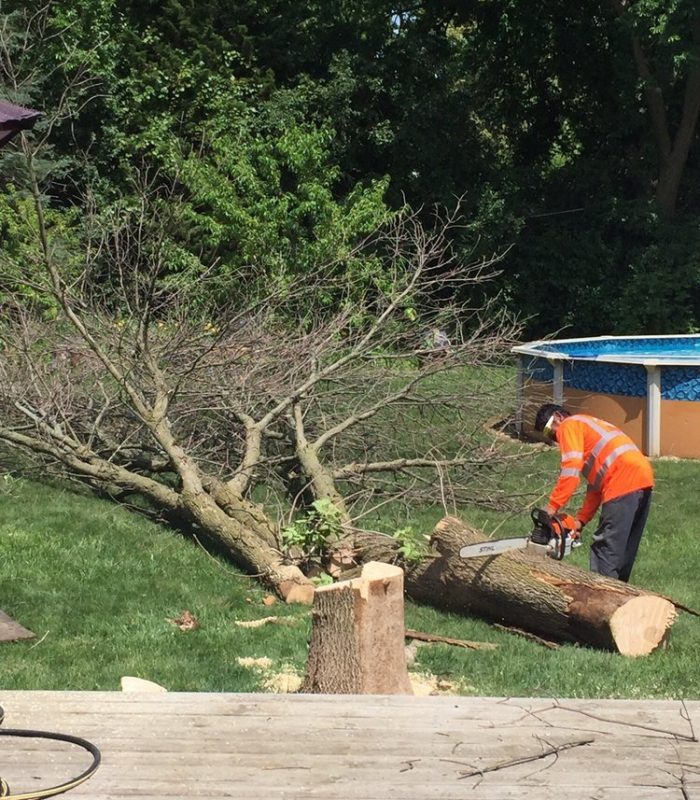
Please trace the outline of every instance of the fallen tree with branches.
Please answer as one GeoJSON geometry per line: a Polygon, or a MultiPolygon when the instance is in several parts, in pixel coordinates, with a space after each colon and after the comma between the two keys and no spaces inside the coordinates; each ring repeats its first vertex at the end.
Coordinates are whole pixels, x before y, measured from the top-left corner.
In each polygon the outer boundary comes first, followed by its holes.
{"type": "MultiPolygon", "coordinates": [[[[498,269],[498,257],[465,260],[459,247],[460,207],[440,217],[404,209],[373,234],[349,248],[337,263],[319,263],[314,273],[297,279],[292,266],[263,283],[254,268],[227,275],[225,297],[206,288],[216,276],[217,263],[190,274],[181,269],[183,232],[188,218],[176,182],[145,178],[129,198],[99,209],[89,193],[56,223],[50,179],[41,177],[42,152],[73,90],[89,96],[92,80],[80,68],[59,102],[63,106],[35,137],[19,137],[26,172],[17,171],[16,202],[5,209],[22,228],[30,217],[37,227],[33,242],[0,253],[0,382],[0,440],[18,464],[22,454],[41,468],[201,537],[287,600],[309,601],[318,571],[343,579],[368,561],[379,560],[408,566],[406,586],[413,597],[440,606],[447,601],[467,614],[488,612],[489,593],[480,598],[465,587],[463,566],[436,552],[444,536],[433,535],[433,550],[423,553],[399,530],[392,536],[368,529],[383,508],[474,503],[518,511],[538,492],[527,486],[519,497],[505,488],[509,468],[524,455],[485,430],[512,392],[508,353],[520,334],[519,324],[506,316],[488,286],[498,269]],[[344,267],[350,262],[366,266],[361,283],[349,281],[344,267]]],[[[554,636],[610,647],[610,638],[559,626],[554,636]]],[[[537,630],[538,614],[522,609],[511,618],[507,601],[497,619],[537,630]]],[[[8,48],[3,45],[2,70],[13,72],[8,48]]]]}
{"type": "Polygon", "coordinates": [[[37,246],[26,271],[32,280],[5,279],[6,304],[0,330],[3,355],[0,374],[5,390],[0,401],[0,440],[108,496],[198,532],[286,598],[293,599],[312,568],[339,572],[354,562],[352,538],[370,513],[389,503],[433,502],[448,493],[454,502],[477,500],[495,505],[510,501],[498,479],[513,457],[482,428],[510,377],[497,374],[519,330],[488,301],[472,302],[495,272],[494,259],[464,265],[451,247],[459,216],[453,214],[426,231],[417,213],[405,212],[356,248],[382,265],[382,284],[353,296],[334,270],[319,268],[316,285],[288,283],[271,287],[264,297],[246,296],[246,275],[239,275],[241,294],[219,308],[202,311],[190,286],[185,291],[167,281],[179,199],[160,186],[137,205],[101,213],[87,204],[83,210],[81,264],[69,272],[62,261],[63,243],[46,222],[47,191],[39,186],[32,143],[22,138],[37,221],[37,246]],[[322,289],[337,300],[331,310],[294,316],[303,293],[322,289]],[[433,333],[438,324],[450,331],[449,344],[433,333]],[[472,370],[481,365],[497,369],[479,374],[472,370]]]}
{"type": "Polygon", "coordinates": [[[484,429],[510,378],[502,367],[519,328],[487,301],[471,306],[496,269],[493,260],[464,265],[451,246],[458,217],[450,216],[426,230],[416,213],[405,212],[357,247],[383,264],[384,286],[352,298],[320,268],[317,286],[282,284],[261,297],[237,297],[208,321],[188,294],[165,280],[177,198],[142,194],[139,206],[85,217],[84,261],[68,280],[44,214],[45,200],[32,166],[33,153],[26,137],[24,144],[38,224],[38,240],[30,281],[15,281],[0,327],[1,360],[0,441],[59,473],[117,501],[198,534],[289,601],[311,602],[314,576],[320,569],[337,578],[347,577],[363,563],[381,561],[406,566],[406,592],[418,601],[481,616],[555,640],[573,641],[637,656],[654,650],[676,618],[672,601],[545,559],[512,556],[462,561],[458,548],[480,534],[449,516],[434,530],[430,550],[409,560],[400,540],[368,529],[362,521],[386,505],[473,502],[515,508],[524,502],[502,489],[507,468],[522,454],[484,429]],[[311,290],[337,293],[338,306],[321,314],[294,316],[302,293],[311,290]],[[50,320],[27,300],[28,290],[56,312],[50,320]],[[422,321],[414,325],[415,307],[421,307],[422,321]]]}

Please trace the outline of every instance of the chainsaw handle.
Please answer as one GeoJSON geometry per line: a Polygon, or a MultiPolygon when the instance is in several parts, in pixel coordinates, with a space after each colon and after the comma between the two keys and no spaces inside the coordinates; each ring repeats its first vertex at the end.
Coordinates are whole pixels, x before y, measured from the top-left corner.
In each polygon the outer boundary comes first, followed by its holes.
{"type": "Polygon", "coordinates": [[[573,541],[580,539],[576,527],[576,520],[570,515],[563,513],[548,514],[544,509],[534,507],[531,511],[531,518],[535,526],[531,535],[532,541],[542,544],[549,544],[550,556],[556,560],[561,561],[570,552],[573,541]]]}
{"type": "Polygon", "coordinates": [[[536,525],[547,525],[550,523],[551,517],[544,509],[540,508],[532,508],[530,514],[532,522],[536,525]]]}

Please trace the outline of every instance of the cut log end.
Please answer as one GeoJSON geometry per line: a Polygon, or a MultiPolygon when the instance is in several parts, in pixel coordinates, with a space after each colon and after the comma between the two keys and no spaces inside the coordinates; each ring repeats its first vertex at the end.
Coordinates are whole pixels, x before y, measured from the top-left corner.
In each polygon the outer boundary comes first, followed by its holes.
{"type": "Polygon", "coordinates": [[[652,595],[643,595],[631,599],[612,614],[609,624],[611,634],[618,650],[623,655],[634,657],[648,655],[665,642],[669,631],[678,614],[673,604],[664,598],[652,595]]]}

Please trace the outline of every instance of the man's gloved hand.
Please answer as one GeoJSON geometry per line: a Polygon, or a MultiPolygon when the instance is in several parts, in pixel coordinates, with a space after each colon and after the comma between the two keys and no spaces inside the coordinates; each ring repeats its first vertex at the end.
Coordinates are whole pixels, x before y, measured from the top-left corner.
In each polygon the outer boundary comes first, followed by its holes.
{"type": "Polygon", "coordinates": [[[562,525],[568,529],[566,530],[577,532],[581,530],[582,526],[579,520],[568,514],[561,514],[556,516],[560,519],[562,525]]]}
{"type": "Polygon", "coordinates": [[[569,537],[574,545],[580,544],[581,534],[583,526],[580,520],[568,514],[561,514],[559,517],[563,526],[569,531],[569,537]]]}
{"type": "Polygon", "coordinates": [[[579,519],[576,518],[573,520],[574,524],[572,536],[572,547],[580,547],[582,543],[582,539],[583,535],[582,532],[584,525],[579,519]]]}

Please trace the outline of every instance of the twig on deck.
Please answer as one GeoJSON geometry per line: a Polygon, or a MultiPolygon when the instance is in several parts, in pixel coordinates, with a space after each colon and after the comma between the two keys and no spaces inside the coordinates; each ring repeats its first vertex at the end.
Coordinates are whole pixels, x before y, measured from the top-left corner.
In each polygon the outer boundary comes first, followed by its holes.
{"type": "Polygon", "coordinates": [[[687,782],[685,776],[682,776],[680,780],[681,784],[680,787],[683,799],[684,800],[692,800],[691,795],[689,794],[687,782]]]}
{"type": "Polygon", "coordinates": [[[471,777],[482,776],[487,773],[497,771],[511,767],[539,760],[552,755],[558,756],[559,752],[593,743],[595,741],[593,738],[569,742],[559,745],[546,747],[546,749],[539,753],[510,760],[501,762],[491,767],[486,767],[472,770],[468,772],[462,770],[458,780],[460,780],[471,777]]]}
{"type": "Polygon", "coordinates": [[[555,704],[548,709],[542,709],[539,713],[549,710],[558,709],[582,715],[601,722],[637,728],[655,733],[664,734],[672,738],[690,742],[698,742],[691,724],[691,733],[690,735],[633,722],[616,720],[603,717],[584,710],[562,705],[555,701],[555,704]]]}
{"type": "Polygon", "coordinates": [[[692,800],[688,785],[686,774],[686,769],[687,765],[683,762],[678,746],[675,747],[675,748],[678,765],[680,769],[680,775],[676,775],[675,771],[663,770],[674,779],[679,780],[679,787],[683,800],[692,800]]]}
{"type": "Polygon", "coordinates": [[[687,721],[691,732],[692,741],[697,741],[692,720],[684,699],[680,700],[682,708],[681,717],[687,721]]]}

